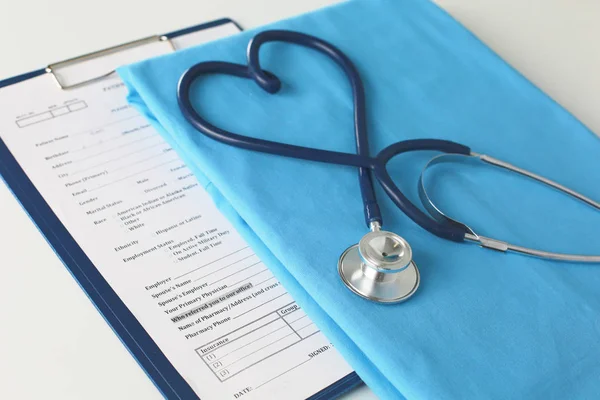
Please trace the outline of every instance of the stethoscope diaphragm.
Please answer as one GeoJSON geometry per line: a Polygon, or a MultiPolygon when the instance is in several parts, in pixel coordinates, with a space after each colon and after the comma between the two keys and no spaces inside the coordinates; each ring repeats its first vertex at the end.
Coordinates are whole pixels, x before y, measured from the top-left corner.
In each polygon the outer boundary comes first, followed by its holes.
{"type": "Polygon", "coordinates": [[[345,285],[356,294],[366,299],[381,303],[396,303],[404,301],[411,297],[417,290],[420,282],[420,276],[418,268],[412,258],[412,251],[409,244],[400,236],[392,232],[376,230],[366,234],[359,243],[348,248],[340,257],[338,264],[338,271],[345,285]]]}

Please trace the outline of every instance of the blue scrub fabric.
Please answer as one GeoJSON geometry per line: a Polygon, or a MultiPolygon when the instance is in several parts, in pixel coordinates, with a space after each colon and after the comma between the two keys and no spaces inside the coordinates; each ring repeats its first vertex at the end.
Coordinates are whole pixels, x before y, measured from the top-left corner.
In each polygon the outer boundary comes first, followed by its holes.
{"type": "MultiPolygon", "coordinates": [[[[182,73],[197,62],[212,60],[245,63],[246,45],[256,32],[266,29],[290,29],[314,35],[334,44],[352,59],[364,80],[372,155],[393,142],[414,138],[449,139],[556,180],[593,198],[600,199],[600,140],[591,131],[511,67],[442,10],[427,1],[368,1],[354,0],[210,43],[121,68],[118,72],[130,90],[129,100],[148,118],[194,172],[220,208],[363,379],[383,399],[596,399],[600,394],[600,265],[555,262],[481,249],[471,244],[445,241],[426,232],[401,213],[377,186],[385,229],[399,233],[410,242],[421,273],[421,287],[413,299],[398,305],[378,305],[356,296],[343,285],[337,273],[338,256],[366,232],[356,169],[267,155],[234,148],[205,137],[188,124],[177,106],[176,87],[182,73]]],[[[247,79],[215,75],[200,79],[191,92],[196,109],[214,125],[242,134],[316,148],[354,152],[352,100],[347,80],[337,64],[311,49],[276,42],[261,49],[261,65],[281,78],[284,88],[272,96],[247,79]]],[[[469,225],[478,233],[526,246],[563,252],[600,253],[600,212],[541,185],[492,167],[451,164],[438,166],[430,172],[430,192],[441,208],[469,225]]],[[[393,179],[412,201],[418,202],[417,181],[421,169],[434,152],[417,152],[396,157],[389,166],[393,179]]]]}

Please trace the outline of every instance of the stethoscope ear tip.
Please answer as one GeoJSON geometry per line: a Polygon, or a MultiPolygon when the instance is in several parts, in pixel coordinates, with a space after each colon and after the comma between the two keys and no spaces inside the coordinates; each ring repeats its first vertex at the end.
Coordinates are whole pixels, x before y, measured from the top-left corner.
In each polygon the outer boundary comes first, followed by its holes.
{"type": "Polygon", "coordinates": [[[340,257],[338,264],[338,271],[345,285],[354,293],[368,300],[381,303],[396,303],[404,301],[411,297],[417,290],[420,282],[419,269],[412,259],[412,251],[410,245],[401,237],[393,232],[383,231],[374,231],[366,234],[359,243],[348,248],[340,257]]]}

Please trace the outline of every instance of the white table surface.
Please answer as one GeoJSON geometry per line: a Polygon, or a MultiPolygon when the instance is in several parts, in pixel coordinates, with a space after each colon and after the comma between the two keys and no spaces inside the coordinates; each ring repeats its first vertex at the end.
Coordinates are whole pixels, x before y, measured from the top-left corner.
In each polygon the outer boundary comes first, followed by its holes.
{"type": "MultiPolygon", "coordinates": [[[[0,399],[161,399],[160,394],[101,317],[17,203],[4,184],[0,182],[0,375],[0,399]]],[[[106,0],[99,2],[72,0],[0,0],[0,79],[39,68],[49,63],[137,38],[173,30],[224,16],[233,18],[247,28],[256,26],[335,2],[331,0],[209,0],[154,2],[142,0],[106,0]]],[[[600,51],[597,40],[600,36],[600,2],[593,0],[481,0],[475,1],[437,0],[438,3],[526,76],[569,110],[596,133],[600,133],[600,51]]],[[[344,400],[375,399],[374,395],[364,388],[349,394],[344,400]]]]}

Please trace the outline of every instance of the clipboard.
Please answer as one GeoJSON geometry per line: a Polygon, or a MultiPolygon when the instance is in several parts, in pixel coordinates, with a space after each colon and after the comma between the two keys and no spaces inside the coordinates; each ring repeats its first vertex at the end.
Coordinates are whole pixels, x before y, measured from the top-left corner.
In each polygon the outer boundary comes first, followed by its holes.
{"type": "MultiPolygon", "coordinates": [[[[12,154],[2,139],[0,139],[0,176],[60,259],[103,317],[164,397],[168,399],[199,399],[195,392],[175,368],[148,333],[104,278],[53,211],[12,154]]],[[[242,27],[228,17],[160,35],[155,35],[48,65],[49,66],[0,81],[0,89],[12,85],[46,74],[52,74],[58,90],[67,90],[100,80],[114,73],[114,69],[107,70],[83,80],[72,83],[62,79],[60,73],[62,69],[115,53],[156,42],[166,42],[175,50],[173,39],[196,32],[231,24],[241,31],[242,27]]],[[[337,397],[358,385],[363,381],[353,372],[314,395],[310,399],[328,399],[337,397]]]]}

